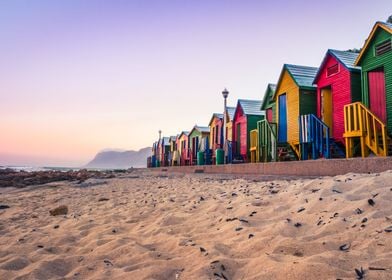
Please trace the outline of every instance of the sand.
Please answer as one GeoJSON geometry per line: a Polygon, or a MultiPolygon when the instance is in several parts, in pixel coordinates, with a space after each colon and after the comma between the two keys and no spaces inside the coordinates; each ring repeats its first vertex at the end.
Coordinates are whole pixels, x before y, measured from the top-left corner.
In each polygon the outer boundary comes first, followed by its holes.
{"type": "Polygon", "coordinates": [[[238,179],[204,174],[185,175],[149,172],[144,170],[121,175],[117,178],[102,180],[91,179],[81,184],[66,182],[51,183],[22,189],[8,188],[0,189],[0,205],[7,205],[11,208],[0,210],[0,279],[355,279],[362,275],[364,279],[392,279],[392,232],[384,231],[392,225],[392,171],[379,174],[349,174],[341,176],[310,179],[278,180],[269,181],[255,177],[238,179]],[[61,205],[69,207],[66,215],[51,216],[49,211],[61,205]]]}

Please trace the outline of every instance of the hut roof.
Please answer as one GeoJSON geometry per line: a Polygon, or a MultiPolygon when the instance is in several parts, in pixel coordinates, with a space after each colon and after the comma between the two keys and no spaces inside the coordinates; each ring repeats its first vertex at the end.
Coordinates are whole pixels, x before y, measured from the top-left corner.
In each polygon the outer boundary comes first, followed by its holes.
{"type": "Polygon", "coordinates": [[[371,31],[368,37],[365,42],[365,43],[358,56],[355,62],[356,67],[357,66],[359,65],[364,54],[367,50],[368,48],[370,43],[375,35],[376,31],[380,28],[392,34],[392,24],[384,22],[379,21],[377,22],[376,22],[371,31]]]}

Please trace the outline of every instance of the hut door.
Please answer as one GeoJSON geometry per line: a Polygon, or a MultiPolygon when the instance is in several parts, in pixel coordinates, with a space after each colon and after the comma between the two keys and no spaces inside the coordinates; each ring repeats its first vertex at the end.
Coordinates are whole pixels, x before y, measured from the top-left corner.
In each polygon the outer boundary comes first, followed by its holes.
{"type": "Polygon", "coordinates": [[[236,135],[236,154],[239,155],[240,155],[241,143],[241,125],[242,124],[238,123],[236,129],[237,134],[236,135]]]}
{"type": "Polygon", "coordinates": [[[332,99],[332,93],[331,88],[324,88],[322,89],[321,90],[321,118],[324,123],[330,128],[330,135],[333,135],[332,131],[333,127],[333,118],[332,99]]]}
{"type": "Polygon", "coordinates": [[[378,69],[368,72],[368,77],[369,97],[370,109],[377,117],[381,119],[382,122],[386,123],[387,116],[386,113],[386,95],[385,82],[384,69],[378,69]]]}
{"type": "Polygon", "coordinates": [[[279,111],[278,130],[278,141],[281,142],[287,142],[287,113],[286,98],[286,94],[283,94],[279,96],[279,111]]]}

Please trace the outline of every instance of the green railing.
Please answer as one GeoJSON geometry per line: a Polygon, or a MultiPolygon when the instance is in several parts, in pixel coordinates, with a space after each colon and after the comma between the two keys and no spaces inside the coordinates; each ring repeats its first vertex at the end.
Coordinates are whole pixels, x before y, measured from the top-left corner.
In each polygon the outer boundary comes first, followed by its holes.
{"type": "Polygon", "coordinates": [[[257,122],[257,128],[259,132],[258,135],[258,141],[260,149],[260,157],[262,162],[277,161],[277,138],[276,134],[277,130],[277,123],[271,123],[266,120],[262,120],[257,122]]]}

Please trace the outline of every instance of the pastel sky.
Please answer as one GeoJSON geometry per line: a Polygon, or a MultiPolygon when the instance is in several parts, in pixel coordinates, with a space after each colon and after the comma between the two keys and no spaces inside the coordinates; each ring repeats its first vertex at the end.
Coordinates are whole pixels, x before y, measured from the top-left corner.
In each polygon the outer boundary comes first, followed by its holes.
{"type": "Polygon", "coordinates": [[[191,129],[194,124],[207,125],[212,113],[223,111],[222,91],[225,86],[230,92],[228,103],[234,106],[238,98],[261,99],[269,82],[276,82],[283,63],[318,66],[328,48],[342,49],[361,48],[375,21],[384,20],[392,13],[391,0],[268,1],[200,0],[190,1],[104,0],[1,0],[0,5],[0,165],[12,164],[56,166],[79,166],[85,164],[99,151],[106,148],[139,149],[150,145],[157,139],[159,128],[167,136],[191,129]]]}

